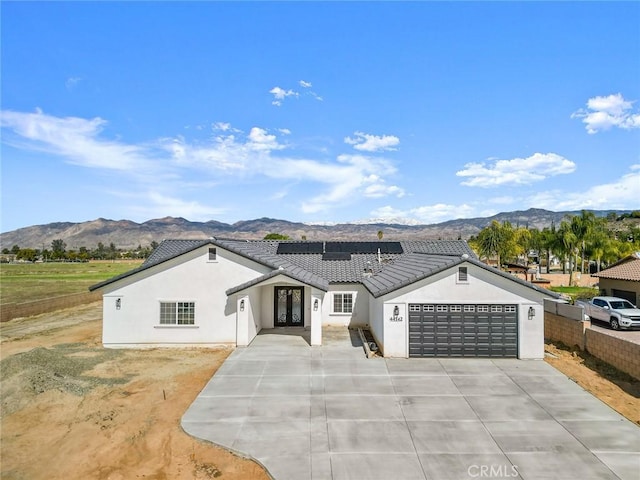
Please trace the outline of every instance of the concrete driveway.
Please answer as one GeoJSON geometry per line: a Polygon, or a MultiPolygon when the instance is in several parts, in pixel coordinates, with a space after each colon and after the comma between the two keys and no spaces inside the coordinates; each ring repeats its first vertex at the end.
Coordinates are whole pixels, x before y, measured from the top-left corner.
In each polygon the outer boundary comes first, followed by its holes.
{"type": "Polygon", "coordinates": [[[305,336],[295,336],[296,330],[268,331],[258,336],[249,347],[234,350],[182,418],[182,428],[193,436],[208,440],[261,463],[276,480],[365,479],[452,479],[497,478],[534,480],[578,478],[585,479],[638,479],[640,470],[640,428],[621,416],[543,361],[468,359],[366,359],[357,336],[344,329],[324,329],[323,347],[310,347],[305,336]]]}

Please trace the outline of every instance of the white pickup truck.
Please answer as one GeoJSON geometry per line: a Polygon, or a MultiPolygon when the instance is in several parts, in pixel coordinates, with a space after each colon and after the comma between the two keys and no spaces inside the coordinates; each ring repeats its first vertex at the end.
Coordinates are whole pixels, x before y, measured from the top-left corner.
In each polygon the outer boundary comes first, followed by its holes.
{"type": "Polygon", "coordinates": [[[583,306],[585,315],[593,319],[608,322],[613,330],[618,330],[621,328],[640,327],[640,309],[636,308],[632,303],[625,299],[614,297],[600,296],[602,297],[595,297],[588,302],[576,301],[575,304],[583,306]]]}

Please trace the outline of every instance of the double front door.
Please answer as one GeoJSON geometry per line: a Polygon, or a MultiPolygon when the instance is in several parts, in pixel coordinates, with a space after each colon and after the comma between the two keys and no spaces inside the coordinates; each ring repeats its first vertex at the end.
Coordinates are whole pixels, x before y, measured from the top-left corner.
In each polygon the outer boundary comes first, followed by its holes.
{"type": "Polygon", "coordinates": [[[304,326],[304,291],[303,287],[285,287],[279,286],[275,288],[275,300],[274,305],[275,309],[274,318],[274,326],[304,326]]]}

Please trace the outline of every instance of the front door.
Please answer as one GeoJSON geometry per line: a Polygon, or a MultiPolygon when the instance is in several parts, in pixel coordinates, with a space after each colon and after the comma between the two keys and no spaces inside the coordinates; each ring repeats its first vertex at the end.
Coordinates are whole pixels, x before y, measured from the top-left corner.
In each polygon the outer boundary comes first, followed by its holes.
{"type": "Polygon", "coordinates": [[[303,316],[304,308],[304,291],[303,287],[281,287],[275,287],[275,305],[274,326],[304,326],[304,320],[303,316]]]}

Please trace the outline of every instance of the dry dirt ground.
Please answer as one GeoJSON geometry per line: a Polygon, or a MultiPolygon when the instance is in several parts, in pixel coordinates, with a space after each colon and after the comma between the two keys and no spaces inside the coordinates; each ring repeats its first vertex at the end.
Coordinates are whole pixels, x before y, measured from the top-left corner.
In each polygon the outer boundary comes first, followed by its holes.
{"type": "Polygon", "coordinates": [[[180,418],[205,384],[232,350],[185,349],[111,350],[101,348],[101,304],[90,305],[13,321],[0,325],[1,434],[0,439],[0,478],[5,479],[209,479],[270,479],[259,465],[189,436],[180,428],[180,418]]]}
{"type": "MultiPolygon", "coordinates": [[[[255,462],[237,457],[223,449],[188,436],[180,429],[180,418],[205,384],[232,350],[185,349],[111,350],[101,348],[101,304],[84,306],[0,324],[0,374],[1,388],[0,477],[7,480],[20,479],[204,479],[208,478],[266,480],[270,477],[255,462]]],[[[551,364],[633,421],[640,424],[640,382],[622,374],[582,353],[549,344],[546,350],[558,358],[547,358],[551,364]]]]}

